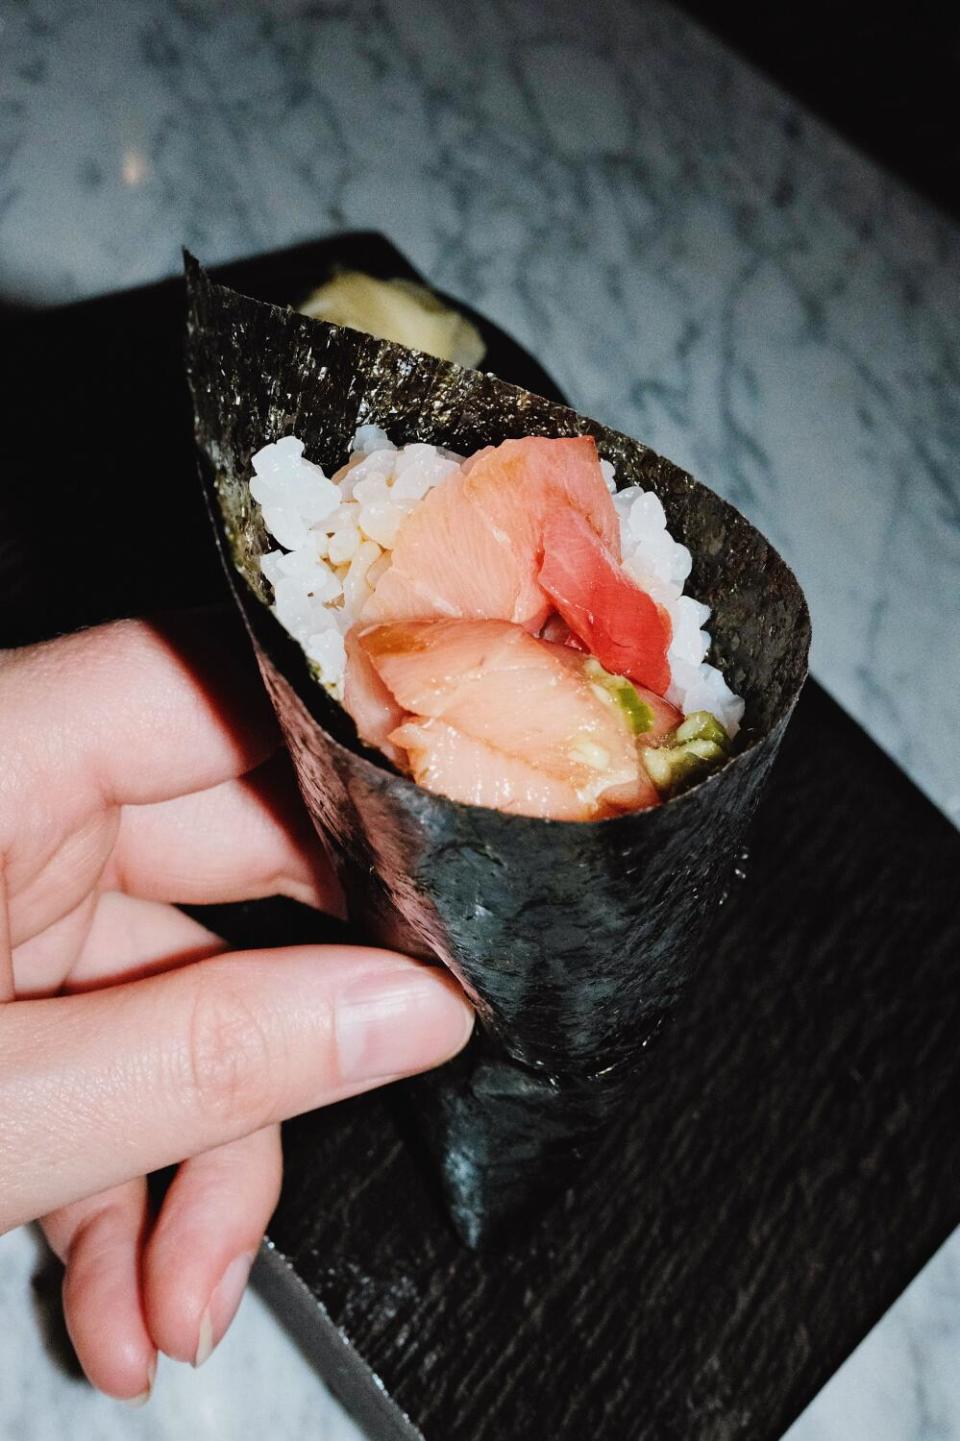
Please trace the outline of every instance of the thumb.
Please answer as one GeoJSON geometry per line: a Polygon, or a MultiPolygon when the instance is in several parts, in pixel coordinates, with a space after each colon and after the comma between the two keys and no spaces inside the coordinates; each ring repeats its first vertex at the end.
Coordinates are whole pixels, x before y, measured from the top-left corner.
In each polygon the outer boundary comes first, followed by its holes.
{"type": "Polygon", "coordinates": [[[0,1009],[0,1231],[108,1187],[256,1131],[264,1126],[441,1063],[466,1044],[473,1016],[455,981],[445,973],[389,952],[365,948],[301,947],[221,956],[167,974],[77,996],[9,1003],[0,1009]]]}

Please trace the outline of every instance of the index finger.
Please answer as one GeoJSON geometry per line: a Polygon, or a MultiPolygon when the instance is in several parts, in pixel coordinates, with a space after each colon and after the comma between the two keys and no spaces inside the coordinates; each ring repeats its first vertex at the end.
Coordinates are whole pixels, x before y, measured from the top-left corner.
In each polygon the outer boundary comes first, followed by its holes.
{"type": "Polygon", "coordinates": [[[12,752],[22,771],[38,781],[49,798],[60,784],[74,797],[87,781],[108,804],[145,804],[173,799],[245,774],[269,756],[278,745],[276,725],[240,622],[227,611],[211,610],[166,615],[147,621],[120,621],[6,655],[0,675],[3,691],[2,749],[12,752]]]}
{"type": "Polygon", "coordinates": [[[462,992],[448,973],[390,952],[365,947],[301,946],[214,958],[148,978],[72,996],[16,1001],[0,1009],[0,1231],[111,1186],[258,1131],[269,1124],[442,1063],[465,1045],[474,1019],[462,992]]]}

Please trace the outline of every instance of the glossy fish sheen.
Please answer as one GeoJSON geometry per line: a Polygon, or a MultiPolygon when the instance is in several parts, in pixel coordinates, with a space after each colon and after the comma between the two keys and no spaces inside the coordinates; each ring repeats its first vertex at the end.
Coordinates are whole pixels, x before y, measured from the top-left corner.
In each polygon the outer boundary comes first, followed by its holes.
{"type": "Polygon", "coordinates": [[[619,555],[619,522],[601,473],[593,438],[581,437],[553,443],[538,437],[509,442],[471,456],[458,473],[428,493],[399,529],[389,568],[365,608],[363,621],[440,618],[507,619],[533,632],[541,628],[551,608],[538,579],[545,526],[556,509],[571,510],[589,530],[619,555]]]}
{"type": "Polygon", "coordinates": [[[421,1118],[439,1163],[453,1218],[463,1238],[477,1245],[529,1205],[555,1194],[582,1162],[596,1128],[616,1116],[624,1088],[634,1088],[657,1056],[648,1046],[693,975],[706,929],[724,888],[806,673],[810,618],[797,580],[772,547],[737,511],[685,473],[635,440],[497,379],[245,298],[211,282],[196,263],[188,261],[188,363],[202,476],[221,550],[311,814],[341,876],[354,922],[369,939],[450,965],[476,1003],[482,1025],[466,1057],[420,1084],[421,1118]],[[466,454],[521,435],[592,436],[624,486],[636,482],[660,495],[671,532],[694,554],[690,591],[712,607],[713,659],[746,702],[746,720],[729,763],[700,785],[659,807],[599,821],[549,821],[463,804],[423,789],[363,746],[348,714],[313,679],[304,655],[271,614],[258,562],[267,540],[249,495],[250,456],[265,443],[295,432],[329,475],[344,461],[358,423],[380,424],[397,444],[420,439],[466,454]]]}
{"type": "Polygon", "coordinates": [[[668,654],[672,630],[669,614],[622,571],[615,558],[579,514],[567,507],[554,512],[548,519],[543,534],[543,560],[537,578],[565,622],[587,650],[612,674],[622,675],[662,697],[671,681],[668,654]]]}
{"type": "Polygon", "coordinates": [[[393,622],[359,630],[358,641],[376,676],[412,721],[393,730],[387,740],[407,751],[414,779],[451,798],[479,805],[497,805],[507,813],[585,821],[658,802],[659,796],[643,767],[634,737],[621,706],[588,678],[586,657],[566,647],[541,640],[509,621],[456,621],[393,622]]]}

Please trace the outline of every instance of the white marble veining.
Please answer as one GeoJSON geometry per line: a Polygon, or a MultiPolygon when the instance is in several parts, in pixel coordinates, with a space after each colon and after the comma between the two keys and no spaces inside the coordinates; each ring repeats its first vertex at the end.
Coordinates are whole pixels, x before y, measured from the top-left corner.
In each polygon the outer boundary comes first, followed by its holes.
{"type": "Polygon", "coordinates": [[[779,542],[800,573],[815,612],[815,671],[943,808],[960,817],[960,772],[949,701],[937,699],[936,678],[960,675],[960,506],[958,378],[960,251],[956,232],[663,5],[553,3],[548,12],[525,0],[443,6],[441,0],[225,6],[210,0],[29,0],[9,11],[3,35],[3,177],[0,183],[0,289],[38,299],[69,298],[176,271],[182,242],[211,262],[347,225],[384,229],[434,280],[475,303],[533,347],[582,409],[644,437],[726,494],[779,542]]]}
{"type": "MultiPolygon", "coordinates": [[[[945,811],[960,820],[960,764],[953,734],[960,661],[960,246],[956,229],[875,169],[662,2],[496,0],[260,0],[14,0],[0,14],[0,295],[52,302],[126,286],[177,271],[181,243],[212,262],[346,227],[384,230],[427,275],[518,335],[555,374],[579,408],[648,440],[733,500],[779,543],[803,580],[814,613],[816,674],[945,811]]],[[[960,1441],[960,1367],[946,1363],[960,1327],[960,1242],[953,1240],[797,1425],[790,1441],[960,1441]]],[[[189,1405],[214,1407],[276,1353],[285,1381],[263,1385],[269,1436],[340,1435],[305,1367],[300,1374],[273,1325],[250,1306],[235,1337],[206,1377],[166,1372],[148,1412],[111,1427],[108,1404],[89,1397],[71,1436],[205,1434],[180,1428],[189,1405]]],[[[23,1240],[0,1241],[0,1315],[12,1322],[18,1365],[0,1351],[0,1438],[21,1438],[12,1375],[46,1397],[65,1385],[40,1361],[26,1294],[23,1240]]]]}

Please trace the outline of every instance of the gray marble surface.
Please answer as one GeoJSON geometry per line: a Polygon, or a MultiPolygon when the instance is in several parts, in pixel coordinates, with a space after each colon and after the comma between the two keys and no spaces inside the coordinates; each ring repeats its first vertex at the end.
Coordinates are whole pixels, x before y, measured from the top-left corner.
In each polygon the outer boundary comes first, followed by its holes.
{"type": "MultiPolygon", "coordinates": [[[[211,263],[349,226],[384,230],[433,281],[483,310],[537,353],[581,409],[646,439],[733,500],[778,542],[803,579],[815,618],[814,672],[948,814],[960,821],[960,764],[953,734],[960,663],[960,404],[960,246],[956,229],[859,157],[664,3],[463,1],[287,0],[233,5],[196,0],[7,0],[0,31],[0,295],[47,303],[111,290],[175,272],[182,243],[211,263]]],[[[207,1373],[163,1372],[152,1406],[135,1417],[81,1393],[45,1360],[29,1300],[32,1241],[24,1234],[0,1240],[0,1438],[21,1441],[61,1434],[58,1408],[75,1405],[72,1437],[199,1435],[343,1438],[354,1434],[255,1302],[207,1373]],[[25,1387],[39,1404],[29,1419],[20,1408],[25,1387]]],[[[960,1242],[951,1242],[790,1433],[790,1441],[960,1441],[960,1242]]]]}
{"type": "Polygon", "coordinates": [[[0,1347],[0,1441],[191,1441],[365,1441],[255,1293],[248,1291],[227,1338],[199,1371],[161,1358],[153,1398],[146,1407],[134,1409],[99,1394],[65,1365],[56,1322],[55,1279],[41,1239],[31,1227],[0,1237],[0,1315],[5,1339],[0,1347]]]}

